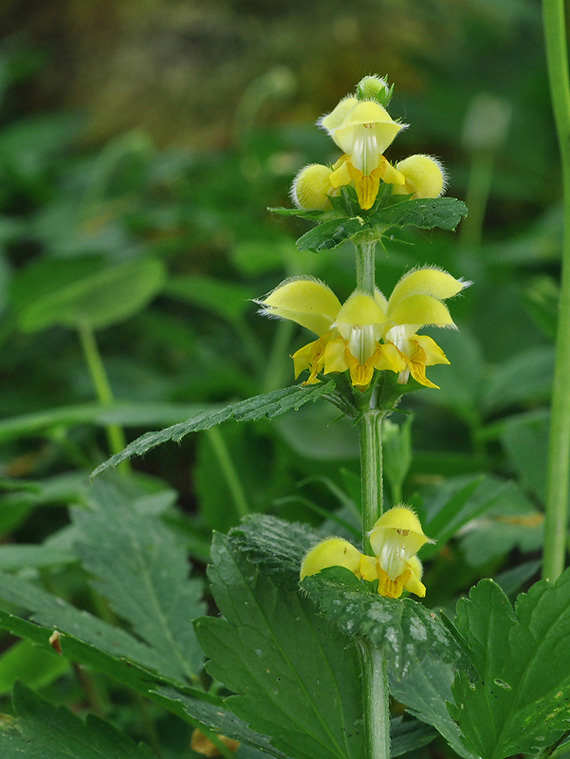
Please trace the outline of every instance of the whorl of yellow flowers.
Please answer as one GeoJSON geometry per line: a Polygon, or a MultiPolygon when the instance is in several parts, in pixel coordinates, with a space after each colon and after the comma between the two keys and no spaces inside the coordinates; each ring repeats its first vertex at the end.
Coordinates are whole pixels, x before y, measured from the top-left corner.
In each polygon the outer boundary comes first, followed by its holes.
{"type": "Polygon", "coordinates": [[[374,296],[356,291],[342,304],[327,285],[312,277],[291,278],[282,283],[259,302],[262,314],[292,321],[314,332],[319,338],[299,349],[293,356],[296,377],[305,370],[310,370],[305,384],[312,384],[320,381],[319,375],[349,371],[353,386],[363,391],[369,387],[375,370],[388,370],[398,373],[398,382],[405,383],[410,375],[423,386],[438,387],[426,377],[426,366],[449,363],[443,351],[431,337],[417,334],[418,330],[428,325],[451,328],[455,326],[448,309],[443,301],[457,294],[470,283],[453,277],[439,268],[424,267],[410,271],[401,278],[388,299],[377,289],[374,296]]]}
{"type": "Polygon", "coordinates": [[[317,122],[329,135],[344,154],[333,165],[311,164],[300,171],[295,178],[291,193],[293,201],[298,208],[305,210],[330,210],[329,197],[338,194],[341,187],[350,185],[355,188],[361,209],[368,210],[373,206],[379,191],[380,182],[392,185],[392,193],[411,195],[416,198],[434,198],[440,196],[445,188],[446,176],[443,166],[436,158],[422,154],[412,155],[393,167],[383,155],[398,134],[408,126],[392,119],[385,107],[389,101],[391,93],[385,80],[378,77],[365,77],[359,84],[355,95],[349,95],[342,99],[332,111],[317,122]]]}

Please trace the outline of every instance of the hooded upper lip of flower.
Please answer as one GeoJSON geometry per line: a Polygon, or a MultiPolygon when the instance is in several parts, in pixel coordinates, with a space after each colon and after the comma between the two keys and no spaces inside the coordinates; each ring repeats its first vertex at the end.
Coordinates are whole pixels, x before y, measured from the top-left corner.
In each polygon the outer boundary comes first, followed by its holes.
{"type": "Polygon", "coordinates": [[[334,189],[353,183],[355,187],[361,208],[366,210],[372,207],[378,194],[380,180],[390,184],[405,185],[405,176],[389,164],[383,154],[401,130],[408,126],[394,121],[384,107],[374,100],[363,100],[349,96],[342,100],[331,113],[321,118],[318,124],[325,129],[344,154],[333,167],[333,171],[329,178],[331,185],[334,189]]]}
{"type": "Polygon", "coordinates": [[[373,100],[360,100],[355,97],[347,96],[337,105],[333,111],[320,119],[319,123],[328,133],[338,146],[349,158],[353,166],[367,176],[380,165],[380,158],[401,130],[405,129],[408,125],[394,121],[383,106],[373,100]]]}
{"type": "Polygon", "coordinates": [[[423,267],[410,271],[401,278],[388,299],[377,289],[374,296],[355,291],[343,305],[328,286],[313,277],[293,278],[285,281],[260,301],[260,312],[265,315],[291,320],[315,332],[322,340],[310,344],[296,353],[304,353],[303,369],[310,366],[309,354],[314,360],[317,349],[323,354],[325,347],[324,342],[341,338],[348,353],[348,366],[337,350],[334,359],[329,349],[328,370],[323,360],[309,380],[315,381],[317,371],[342,371],[350,367],[354,385],[368,386],[374,368],[388,368],[398,372],[409,371],[422,384],[434,386],[425,376],[425,366],[435,363],[447,363],[445,355],[430,337],[415,335],[423,326],[455,327],[447,306],[442,301],[455,295],[472,283],[456,279],[446,272],[437,268],[423,267]],[[381,364],[376,352],[385,346],[378,345],[381,339],[397,348],[399,355],[385,355],[388,365],[381,364]],[[359,380],[355,380],[357,367],[350,365],[354,359],[361,368],[369,360],[375,361],[359,380]]]}

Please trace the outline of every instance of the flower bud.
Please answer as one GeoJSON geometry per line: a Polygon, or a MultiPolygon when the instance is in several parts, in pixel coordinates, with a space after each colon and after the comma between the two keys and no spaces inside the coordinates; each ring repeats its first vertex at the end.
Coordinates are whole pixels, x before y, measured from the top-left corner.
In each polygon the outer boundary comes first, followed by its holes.
{"type": "Polygon", "coordinates": [[[393,93],[393,86],[389,87],[386,79],[375,75],[365,76],[357,85],[356,90],[356,97],[360,100],[374,100],[385,107],[389,104],[393,93]]]}
{"type": "Polygon", "coordinates": [[[333,190],[329,179],[333,171],[328,167],[320,164],[311,164],[301,169],[295,178],[291,190],[291,197],[295,205],[302,210],[331,210],[331,205],[328,196],[333,190]]]}
{"type": "Polygon", "coordinates": [[[333,566],[341,566],[347,568],[360,578],[359,570],[361,555],[359,551],[349,542],[340,538],[330,538],[316,545],[305,557],[301,565],[300,580],[304,579],[304,577],[316,574],[326,568],[333,566]]]}
{"type": "Polygon", "coordinates": [[[405,178],[405,185],[393,185],[392,190],[393,194],[412,194],[414,198],[436,198],[443,194],[446,184],[446,173],[442,164],[436,159],[430,156],[422,154],[415,154],[395,164],[397,169],[405,178]]]}

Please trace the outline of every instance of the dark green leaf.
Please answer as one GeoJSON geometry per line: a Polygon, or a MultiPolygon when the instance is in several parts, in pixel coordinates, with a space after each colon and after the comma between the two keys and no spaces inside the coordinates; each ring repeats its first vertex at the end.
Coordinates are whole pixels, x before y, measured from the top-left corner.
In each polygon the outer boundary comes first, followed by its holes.
{"type": "Polygon", "coordinates": [[[453,700],[451,687],[454,677],[453,668],[449,664],[428,656],[413,665],[407,675],[399,679],[392,677],[390,681],[390,690],[394,698],[406,706],[407,711],[422,721],[436,728],[447,741],[452,749],[464,759],[473,759],[474,755],[465,748],[461,742],[459,729],[451,718],[447,709],[446,702],[453,700]]]}
{"type": "Polygon", "coordinates": [[[468,599],[461,600],[457,607],[457,626],[470,651],[470,656],[478,674],[478,680],[472,683],[463,672],[459,674],[453,689],[455,704],[450,715],[457,721],[467,743],[474,752],[487,759],[501,759],[520,753],[533,753],[550,745],[569,729],[568,713],[570,701],[570,661],[567,654],[570,641],[570,571],[566,570],[555,584],[544,580],[533,585],[528,593],[519,595],[514,612],[504,592],[492,580],[483,580],[471,591],[468,599]]]}
{"type": "Polygon", "coordinates": [[[261,571],[277,583],[291,590],[298,588],[300,568],[304,555],[324,537],[308,525],[290,522],[268,515],[251,514],[239,526],[233,529],[230,534],[232,545],[246,554],[251,562],[260,566],[261,571]]]}
{"type": "Polygon", "coordinates": [[[252,730],[244,721],[240,719],[225,706],[223,699],[219,699],[219,703],[211,703],[179,692],[172,688],[164,688],[157,689],[156,694],[165,699],[179,703],[184,713],[209,729],[245,744],[256,748],[279,759],[286,759],[286,755],[272,746],[268,738],[252,730]]]}
{"type": "Polygon", "coordinates": [[[362,716],[358,657],[353,644],[326,621],[316,616],[311,602],[292,592],[279,589],[241,554],[235,551],[227,538],[216,535],[212,549],[213,565],[210,569],[213,593],[223,618],[202,618],[195,623],[199,639],[210,660],[207,670],[236,694],[226,700],[227,705],[254,730],[270,736],[276,748],[300,759],[344,759],[361,757],[362,747],[361,722],[362,716]]]}
{"type": "Polygon", "coordinates": [[[369,228],[367,224],[361,217],[355,217],[353,218],[346,218],[325,222],[315,227],[300,237],[297,241],[297,245],[300,251],[311,251],[320,252],[324,250],[331,250],[336,248],[353,237],[355,235],[369,228]]]}
{"type": "Polygon", "coordinates": [[[454,198],[436,198],[432,199],[412,199],[394,204],[381,208],[372,215],[369,220],[371,225],[379,225],[387,228],[396,227],[413,226],[425,229],[439,228],[451,231],[455,229],[463,217],[467,216],[467,207],[463,202],[454,198]]]}
{"type": "Polygon", "coordinates": [[[370,590],[371,585],[363,583],[347,569],[340,567],[331,567],[315,575],[306,577],[301,585],[326,618],[332,620],[346,635],[359,635],[368,638],[375,647],[383,649],[397,677],[405,676],[416,661],[429,653],[438,655],[446,661],[458,662],[464,657],[458,643],[438,614],[411,598],[398,599],[386,598],[370,590]]]}
{"type": "Polygon", "coordinates": [[[117,615],[129,623],[131,629],[157,653],[161,660],[160,673],[182,682],[186,678],[195,680],[202,663],[202,653],[197,643],[191,623],[192,619],[204,613],[204,606],[201,601],[202,583],[196,579],[188,580],[188,560],[185,552],[173,533],[165,527],[159,518],[139,512],[116,488],[99,481],[89,495],[90,509],[77,508],[72,511],[73,522],[79,529],[81,537],[77,550],[84,566],[96,579],[91,583],[106,598],[117,615]]]}
{"type": "Polygon", "coordinates": [[[90,714],[85,723],[67,708],[54,706],[21,684],[15,687],[13,697],[14,707],[17,717],[15,728],[6,733],[0,733],[0,748],[3,759],[72,759],[151,759],[154,755],[145,744],[136,745],[125,733],[119,731],[109,723],[90,714]]]}
{"type": "Polygon", "coordinates": [[[308,386],[292,386],[231,404],[220,410],[203,412],[183,422],[159,431],[147,433],[130,444],[120,453],[112,457],[96,468],[92,474],[93,479],[110,467],[115,467],[123,461],[137,455],[142,455],[153,448],[166,442],[173,441],[178,442],[189,433],[209,429],[227,420],[242,421],[255,421],[265,417],[272,418],[299,408],[310,401],[314,401],[333,389],[334,382],[308,386]]]}

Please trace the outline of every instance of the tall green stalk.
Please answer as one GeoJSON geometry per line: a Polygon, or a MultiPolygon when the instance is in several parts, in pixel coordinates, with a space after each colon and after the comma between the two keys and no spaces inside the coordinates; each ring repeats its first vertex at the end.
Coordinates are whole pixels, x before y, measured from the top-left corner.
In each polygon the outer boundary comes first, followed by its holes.
{"type": "MultiPolygon", "coordinates": [[[[362,640],[359,645],[360,650],[363,693],[363,711],[366,740],[366,759],[390,759],[390,736],[389,693],[387,679],[387,667],[383,651],[373,646],[370,642],[362,640]]],[[[364,411],[359,421],[360,441],[362,529],[363,552],[373,556],[368,535],[373,526],[382,513],[383,501],[381,427],[384,413],[373,405],[364,411]]],[[[373,296],[375,287],[375,244],[356,245],[356,270],[357,290],[373,296]]]]}
{"type": "MultiPolygon", "coordinates": [[[[98,399],[102,405],[107,407],[113,405],[114,397],[98,347],[93,330],[88,324],[80,324],[78,328],[82,347],[84,355],[98,399]]],[[[126,447],[126,441],[122,427],[115,424],[106,425],[106,431],[110,452],[114,454],[118,453],[126,447]]],[[[122,462],[118,467],[124,472],[128,472],[130,468],[128,462],[122,462]]]]}
{"type": "Polygon", "coordinates": [[[543,568],[543,577],[555,580],[564,570],[567,538],[568,504],[568,488],[570,461],[570,393],[568,389],[568,379],[570,375],[570,145],[570,89],[564,0],[543,0],[543,19],[550,90],[563,168],[564,208],[564,231],[562,255],[562,272],[553,392],[552,398],[549,447],[548,481],[543,568]]]}

